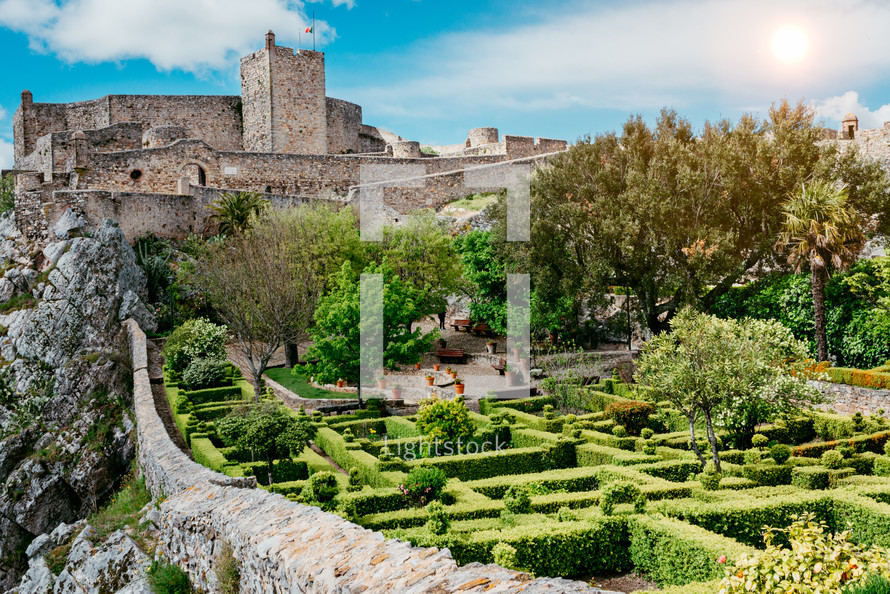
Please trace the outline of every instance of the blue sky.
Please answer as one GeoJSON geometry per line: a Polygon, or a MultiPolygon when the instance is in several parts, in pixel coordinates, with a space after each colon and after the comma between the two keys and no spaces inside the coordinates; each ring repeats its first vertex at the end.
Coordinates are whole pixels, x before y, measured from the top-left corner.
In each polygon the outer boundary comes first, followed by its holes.
{"type": "MultiPolygon", "coordinates": [[[[62,102],[90,99],[109,94],[239,94],[238,57],[261,46],[266,29],[276,30],[278,44],[297,46],[299,33],[315,11],[318,48],[326,52],[328,95],[362,104],[365,121],[429,145],[461,142],[470,127],[495,126],[505,133],[569,139],[618,128],[631,114],[641,113],[651,121],[662,106],[672,106],[699,126],[707,119],[736,118],[745,111],[764,113],[770,103],[783,97],[811,101],[821,118],[834,127],[845,112],[856,112],[863,128],[879,127],[890,115],[890,3],[873,0],[627,0],[622,2],[566,1],[320,0],[316,3],[279,0],[0,0],[0,46],[4,68],[0,83],[0,168],[12,166],[12,117],[24,88],[32,90],[36,102],[62,102]]],[[[303,47],[312,43],[304,34],[303,47]]]]}

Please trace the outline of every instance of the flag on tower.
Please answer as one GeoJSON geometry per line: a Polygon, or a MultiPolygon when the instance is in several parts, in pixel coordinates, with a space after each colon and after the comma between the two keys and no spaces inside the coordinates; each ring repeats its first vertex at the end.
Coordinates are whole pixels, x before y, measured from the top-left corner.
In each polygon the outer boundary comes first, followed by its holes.
{"type": "Polygon", "coordinates": [[[309,27],[306,27],[304,32],[308,34],[313,32],[313,27],[311,26],[307,26],[309,27]]]}

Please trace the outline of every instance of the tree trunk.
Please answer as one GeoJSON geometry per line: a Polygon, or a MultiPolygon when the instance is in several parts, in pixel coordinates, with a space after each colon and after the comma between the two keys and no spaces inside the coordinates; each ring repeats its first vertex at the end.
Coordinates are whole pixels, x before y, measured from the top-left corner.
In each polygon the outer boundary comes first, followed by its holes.
{"type": "Polygon", "coordinates": [[[812,275],[812,291],[814,302],[814,309],[815,329],[817,348],[817,355],[820,362],[828,360],[828,351],[826,329],[825,306],[824,292],[827,281],[827,273],[824,267],[814,268],[812,275]]]}
{"type": "Polygon", "coordinates": [[[689,423],[690,432],[691,440],[691,448],[698,458],[703,469],[706,463],[700,451],[696,442],[695,434],[695,430],[694,426],[695,418],[687,416],[689,423]]]}
{"type": "Polygon", "coordinates": [[[712,456],[717,473],[723,474],[722,473],[718,451],[716,435],[713,430],[713,424],[709,410],[704,412],[706,422],[708,439],[711,446],[712,456]]]}
{"type": "Polygon", "coordinates": [[[260,401],[262,394],[262,382],[263,384],[262,376],[265,370],[265,366],[263,366],[254,373],[253,374],[252,381],[255,393],[255,401],[258,402],[260,401]]]}
{"type": "Polygon", "coordinates": [[[269,485],[273,485],[273,480],[272,476],[273,472],[273,460],[271,456],[267,456],[267,464],[268,464],[267,468],[269,485]]]}
{"type": "Polygon", "coordinates": [[[285,364],[287,367],[292,368],[299,363],[299,345],[295,343],[285,343],[285,364]]]}

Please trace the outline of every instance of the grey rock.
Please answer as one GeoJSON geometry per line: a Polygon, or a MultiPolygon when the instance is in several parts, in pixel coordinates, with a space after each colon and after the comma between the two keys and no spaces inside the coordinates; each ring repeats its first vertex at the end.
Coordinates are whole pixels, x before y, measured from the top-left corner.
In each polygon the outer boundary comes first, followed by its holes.
{"type": "Polygon", "coordinates": [[[21,233],[16,226],[15,219],[15,211],[12,209],[0,215],[0,238],[9,239],[16,239],[21,237],[21,233]]]}
{"type": "Polygon", "coordinates": [[[18,587],[10,591],[16,594],[47,594],[53,592],[53,588],[55,583],[55,577],[50,570],[42,556],[38,557],[30,561],[28,570],[23,577],[18,587]]]}
{"type": "Polygon", "coordinates": [[[6,302],[13,298],[16,294],[16,285],[12,281],[7,278],[2,278],[0,281],[0,302],[6,302]]]}
{"type": "Polygon", "coordinates": [[[53,590],[53,594],[85,594],[86,590],[80,586],[71,574],[67,570],[63,570],[56,580],[53,590]]]}
{"type": "Polygon", "coordinates": [[[73,236],[78,235],[83,231],[86,226],[86,221],[82,216],[76,213],[69,207],[57,221],[53,228],[53,232],[56,238],[61,239],[66,239],[73,236]]]}
{"type": "Polygon", "coordinates": [[[155,316],[148,308],[142,300],[131,290],[127,290],[123,296],[123,300],[119,309],[118,319],[121,323],[130,317],[137,321],[142,329],[147,332],[154,332],[157,328],[157,321],[155,316]]]}
{"type": "Polygon", "coordinates": [[[69,244],[68,240],[48,244],[42,251],[45,259],[44,265],[46,269],[55,265],[68,248],[69,244]]]}
{"type": "Polygon", "coordinates": [[[68,541],[72,534],[84,528],[86,524],[86,520],[80,520],[71,524],[61,523],[50,533],[50,537],[57,546],[62,544],[68,541]]]}
{"type": "Polygon", "coordinates": [[[27,548],[26,555],[30,558],[45,554],[54,543],[53,542],[49,534],[44,533],[36,537],[27,548]]]}
{"type": "Polygon", "coordinates": [[[66,568],[75,580],[91,594],[97,594],[107,592],[115,592],[124,588],[133,581],[145,578],[145,572],[151,560],[141,551],[136,543],[122,531],[115,531],[102,546],[95,549],[91,555],[81,560],[72,560],[70,556],[66,568]]]}

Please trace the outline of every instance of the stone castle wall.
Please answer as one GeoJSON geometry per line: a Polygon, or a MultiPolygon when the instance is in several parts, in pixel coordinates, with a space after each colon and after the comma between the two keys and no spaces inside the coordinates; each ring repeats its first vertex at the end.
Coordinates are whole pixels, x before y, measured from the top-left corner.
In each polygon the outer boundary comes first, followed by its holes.
{"type": "Polygon", "coordinates": [[[318,508],[292,502],[282,496],[258,489],[247,479],[232,479],[193,462],[172,442],[156,410],[149,379],[146,336],[133,320],[127,320],[133,369],[135,409],[139,468],[151,493],[159,499],[160,552],[187,572],[194,585],[212,593],[219,592],[215,569],[224,543],[230,545],[240,565],[240,591],[245,594],[284,592],[328,593],[341,592],[524,592],[529,594],[564,592],[599,592],[583,583],[560,579],[538,578],[492,565],[470,564],[459,568],[447,550],[419,547],[372,532],[318,508]]]}
{"type": "Polygon", "coordinates": [[[327,150],[327,123],[328,113],[325,90],[324,53],[273,45],[275,36],[267,37],[267,46],[241,59],[242,95],[244,102],[244,150],[254,152],[325,154],[327,150]]]}
{"type": "Polygon", "coordinates": [[[19,162],[34,150],[40,138],[50,133],[94,130],[127,122],[141,124],[143,132],[155,126],[166,125],[177,125],[186,129],[189,138],[202,138],[208,145],[220,150],[241,150],[241,98],[237,96],[172,96],[150,95],[111,95],[95,100],[65,104],[30,103],[23,92],[23,101],[14,117],[15,153],[17,168],[24,169],[19,162]]]}
{"type": "Polygon", "coordinates": [[[863,154],[879,160],[885,170],[890,171],[890,122],[885,122],[882,128],[867,130],[860,130],[856,132],[853,140],[840,141],[841,143],[850,142],[855,143],[859,147],[863,154]]]}
{"type": "Polygon", "coordinates": [[[346,101],[328,97],[326,103],[327,154],[345,154],[362,152],[359,137],[362,130],[362,106],[346,101]]]}

